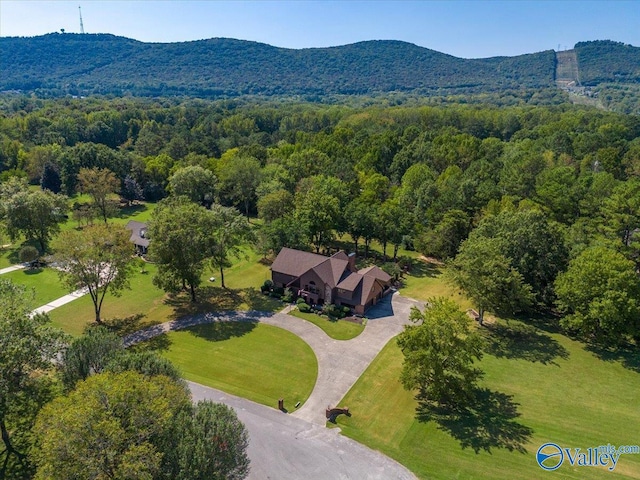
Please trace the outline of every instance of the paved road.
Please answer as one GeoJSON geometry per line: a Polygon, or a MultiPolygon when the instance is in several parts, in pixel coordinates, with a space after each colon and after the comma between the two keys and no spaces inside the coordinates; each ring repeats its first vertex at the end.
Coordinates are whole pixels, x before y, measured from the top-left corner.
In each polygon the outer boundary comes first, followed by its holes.
{"type": "Polygon", "coordinates": [[[249,479],[258,480],[277,479],[282,480],[371,479],[412,479],[416,478],[409,470],[384,455],[339,434],[339,429],[330,429],[232,395],[194,383],[189,383],[194,400],[208,399],[231,406],[235,409],[240,419],[247,427],[250,437],[248,452],[251,463],[249,479]]]}

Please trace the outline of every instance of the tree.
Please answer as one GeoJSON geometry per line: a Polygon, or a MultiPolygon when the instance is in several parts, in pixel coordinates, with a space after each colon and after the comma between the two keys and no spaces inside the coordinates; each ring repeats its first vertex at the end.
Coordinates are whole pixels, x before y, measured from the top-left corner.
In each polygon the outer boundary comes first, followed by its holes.
{"type": "Polygon", "coordinates": [[[37,469],[36,479],[100,478],[135,479],[152,479],[161,478],[163,453],[173,431],[174,418],[181,411],[190,409],[190,401],[188,393],[183,386],[164,376],[145,377],[135,372],[107,373],[92,376],[77,385],[76,389],[64,396],[59,397],[42,409],[38,416],[34,430],[37,446],[34,450],[34,458],[37,469]]]}
{"type": "Polygon", "coordinates": [[[346,230],[351,236],[354,242],[354,252],[358,253],[358,243],[360,238],[364,238],[365,242],[365,258],[367,257],[370,243],[374,235],[375,229],[375,208],[368,203],[360,199],[355,199],[347,205],[345,213],[346,230]]]}
{"type": "Polygon", "coordinates": [[[292,194],[286,190],[280,189],[265,195],[258,200],[257,206],[259,217],[268,222],[281,218],[294,210],[294,198],[292,194]]]}
{"type": "Polygon", "coordinates": [[[136,180],[131,175],[127,175],[124,180],[121,195],[128,203],[130,206],[132,202],[142,200],[144,197],[142,188],[136,180]]]}
{"type": "Polygon", "coordinates": [[[248,445],[248,434],[245,426],[241,423],[233,409],[223,404],[216,404],[209,401],[201,401],[196,404],[191,412],[182,412],[177,419],[174,434],[175,446],[169,449],[165,463],[169,466],[165,471],[166,477],[178,480],[241,480],[249,474],[249,459],[246,453],[248,445]]]}
{"type": "Polygon", "coordinates": [[[0,432],[4,447],[0,455],[0,478],[4,478],[11,458],[14,457],[24,465],[28,443],[26,439],[34,411],[29,411],[15,417],[20,405],[35,398],[33,390],[47,378],[41,374],[51,369],[52,363],[62,349],[66,338],[62,332],[51,328],[48,317],[40,314],[36,315],[31,314],[34,292],[27,292],[23,286],[16,285],[4,279],[0,279],[0,432]],[[9,420],[16,420],[15,425],[9,425],[9,420]],[[20,437],[18,443],[13,440],[16,436],[20,437]]]}
{"type": "Polygon", "coordinates": [[[596,246],[585,250],[569,263],[567,271],[559,274],[556,283],[557,304],[560,310],[567,315],[561,321],[561,325],[568,330],[576,332],[584,338],[598,342],[611,344],[622,343],[627,337],[640,338],[640,282],[633,262],[625,258],[623,254],[609,248],[596,246]]]}
{"type": "Polygon", "coordinates": [[[440,297],[429,299],[427,308],[422,312],[415,307],[411,310],[410,319],[414,324],[405,326],[404,330],[398,337],[397,342],[404,356],[401,380],[406,390],[417,391],[418,400],[429,404],[450,406],[462,403],[467,399],[481,373],[473,364],[482,357],[481,339],[472,327],[470,319],[461,311],[453,300],[440,297]]]}
{"type": "Polygon", "coordinates": [[[220,269],[221,287],[226,288],[224,281],[224,268],[231,266],[229,256],[231,255],[235,256],[239,255],[241,245],[251,238],[252,231],[248,223],[245,222],[238,210],[232,207],[223,207],[219,205],[213,205],[209,214],[210,225],[209,230],[210,239],[209,246],[209,251],[212,267],[220,269]]]}
{"type": "Polygon", "coordinates": [[[557,224],[548,221],[544,213],[534,210],[505,210],[494,216],[488,216],[482,220],[469,236],[469,243],[482,242],[482,239],[490,239],[499,243],[499,250],[509,261],[511,267],[521,274],[524,282],[529,285],[536,301],[547,306],[551,305],[554,297],[553,289],[554,281],[558,273],[566,268],[568,260],[568,253],[565,243],[563,233],[557,224]]]}
{"type": "Polygon", "coordinates": [[[39,258],[39,253],[36,247],[30,246],[26,246],[21,248],[19,252],[19,258],[22,263],[27,263],[31,267],[33,263],[39,258]]]}
{"type": "Polygon", "coordinates": [[[469,237],[462,245],[458,254],[450,264],[448,271],[449,277],[455,285],[464,291],[478,307],[480,325],[483,321],[485,310],[491,310],[499,314],[512,314],[527,307],[532,303],[533,297],[530,286],[524,282],[522,275],[512,266],[510,260],[501,253],[501,243],[495,239],[473,238],[469,237]]]}
{"type": "Polygon", "coordinates": [[[47,250],[50,239],[60,231],[60,224],[64,219],[68,207],[66,197],[54,194],[50,191],[21,189],[17,187],[11,191],[8,185],[1,196],[3,205],[0,215],[4,216],[7,231],[12,241],[16,240],[20,235],[24,235],[28,241],[36,241],[43,253],[47,250]]]}
{"type": "Polygon", "coordinates": [[[79,286],[87,289],[94,306],[95,320],[98,324],[102,323],[101,318],[101,310],[107,291],[115,296],[119,296],[122,290],[129,287],[129,279],[133,271],[132,245],[129,241],[130,232],[122,226],[116,225],[91,225],[80,231],[72,230],[64,232],[58,237],[55,243],[55,259],[62,267],[59,271],[60,278],[71,289],[75,290],[79,286]]]}
{"type": "Polygon", "coordinates": [[[89,194],[92,198],[95,206],[104,220],[106,225],[107,219],[111,212],[112,204],[109,198],[119,190],[119,183],[117,178],[113,172],[107,169],[97,168],[81,168],[78,174],[79,187],[81,192],[89,194]]]}
{"type": "Polygon", "coordinates": [[[188,166],[177,170],[169,179],[169,185],[168,189],[173,196],[184,196],[188,198],[192,201],[208,208],[213,203],[216,191],[217,178],[211,171],[200,166],[188,166]]]}
{"type": "Polygon", "coordinates": [[[420,250],[424,253],[440,259],[446,259],[455,257],[461,242],[465,240],[469,233],[471,226],[471,222],[467,214],[460,210],[451,210],[446,212],[442,220],[438,223],[434,229],[428,231],[421,239],[421,246],[420,250]]]}
{"type": "Polygon", "coordinates": [[[332,195],[328,194],[321,189],[311,187],[308,191],[299,191],[296,195],[296,210],[295,215],[300,225],[306,227],[310,238],[318,253],[322,246],[327,246],[333,237],[333,230],[337,226],[340,215],[340,204],[339,199],[332,195]]]}
{"type": "Polygon", "coordinates": [[[51,238],[60,231],[60,224],[65,221],[68,208],[67,197],[47,191],[40,191],[36,190],[13,197],[7,206],[8,214],[7,218],[8,230],[14,240],[18,232],[20,232],[29,240],[38,242],[41,252],[46,252],[51,238]]]}
{"type": "Polygon", "coordinates": [[[52,193],[57,194],[61,192],[62,186],[62,182],[59,171],[56,165],[50,162],[46,162],[44,166],[40,182],[41,188],[44,190],[50,190],[52,193]]]}
{"type": "Polygon", "coordinates": [[[260,183],[261,177],[261,166],[259,161],[252,157],[233,157],[221,165],[218,171],[222,190],[234,203],[243,205],[246,217],[249,219],[249,208],[254,197],[256,189],[260,183]]]}
{"type": "Polygon", "coordinates": [[[180,288],[189,290],[192,302],[196,302],[196,289],[200,284],[205,262],[209,255],[210,233],[207,228],[211,224],[207,209],[193,203],[184,197],[168,198],[159,203],[153,214],[149,224],[149,230],[150,236],[153,240],[149,248],[149,254],[159,268],[153,279],[153,283],[166,291],[177,292],[180,288]]]}
{"type": "Polygon", "coordinates": [[[60,366],[60,372],[63,384],[68,391],[72,390],[79,381],[86,380],[90,375],[102,373],[111,361],[124,351],[122,339],[117,335],[103,326],[88,328],[85,334],[74,339],[69,346],[63,353],[60,366]]]}
{"type": "Polygon", "coordinates": [[[640,247],[635,237],[637,229],[640,228],[640,181],[636,179],[632,179],[617,186],[609,198],[605,199],[601,209],[603,233],[610,239],[614,241],[624,253],[633,258],[637,257],[640,247]]]}

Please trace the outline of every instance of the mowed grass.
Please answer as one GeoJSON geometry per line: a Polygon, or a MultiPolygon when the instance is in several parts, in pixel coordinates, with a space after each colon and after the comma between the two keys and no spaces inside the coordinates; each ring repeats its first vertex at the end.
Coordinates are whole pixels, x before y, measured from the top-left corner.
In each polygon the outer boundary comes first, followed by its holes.
{"type": "MultiPolygon", "coordinates": [[[[146,264],[146,274],[136,270],[130,282],[131,289],[123,291],[118,298],[107,292],[101,314],[103,320],[116,327],[123,334],[131,333],[136,330],[155,324],[167,322],[186,315],[209,311],[254,310],[273,312],[283,308],[282,303],[261,294],[259,287],[270,274],[268,266],[258,262],[260,257],[250,249],[246,249],[246,256],[235,260],[227,275],[225,270],[226,289],[219,287],[219,279],[212,283],[207,280],[213,273],[207,270],[203,276],[203,282],[197,293],[197,303],[193,303],[186,292],[175,295],[168,295],[151,283],[157,268],[154,264],[146,264]]],[[[80,335],[88,324],[94,323],[95,317],[92,301],[89,296],[84,296],[49,313],[54,325],[73,335],[80,335]]],[[[69,292],[64,290],[61,296],[69,292]]]]}
{"type": "Polygon", "coordinates": [[[289,312],[290,315],[309,321],[320,328],[330,337],[337,340],[349,340],[358,336],[364,329],[364,325],[344,320],[331,320],[325,316],[320,316],[314,313],[304,313],[296,309],[289,312]]]}
{"type": "Polygon", "coordinates": [[[35,292],[33,307],[37,308],[69,293],[67,289],[61,284],[57,271],[50,268],[39,268],[35,269],[24,269],[4,274],[0,278],[10,280],[14,283],[22,285],[35,292]]]}
{"type": "MultiPolygon", "coordinates": [[[[173,318],[173,309],[164,301],[165,293],[153,285],[152,278],[156,270],[155,265],[149,264],[145,268],[146,274],[136,270],[130,281],[131,289],[122,291],[121,296],[115,297],[111,293],[107,293],[102,307],[101,318],[111,324],[117,324],[122,333],[128,333],[146,326],[167,321],[173,318]],[[129,318],[129,322],[122,321],[129,318]]],[[[81,335],[87,325],[95,321],[94,307],[89,294],[51,311],[49,315],[54,325],[73,335],[81,335]]]]}
{"type": "Polygon", "coordinates": [[[304,403],[311,393],[317,377],[317,360],[311,348],[295,335],[285,330],[268,325],[245,322],[220,322],[193,327],[165,334],[164,342],[168,347],[162,354],[180,368],[185,378],[275,408],[280,398],[285,399],[285,406],[290,409],[298,402],[304,403]]]}
{"type": "Polygon", "coordinates": [[[622,455],[613,473],[600,468],[572,467],[567,463],[552,473],[545,472],[537,465],[535,454],[540,445],[551,441],[563,447],[578,447],[584,449],[609,443],[617,445],[637,445],[640,422],[640,411],[637,407],[640,378],[638,358],[631,362],[636,370],[627,368],[619,362],[602,360],[579,343],[557,333],[549,333],[540,329],[522,328],[523,334],[519,339],[522,324],[513,319],[508,325],[500,323],[503,329],[497,343],[478,365],[486,374],[480,384],[515,409],[517,417],[510,415],[509,408],[489,404],[475,416],[438,422],[416,420],[416,402],[412,393],[404,390],[399,380],[403,357],[393,338],[339,404],[349,406],[353,416],[337,418],[344,434],[385,453],[406,466],[421,478],[449,479],[454,478],[528,479],[549,475],[558,478],[640,478],[640,455],[622,455]],[[523,449],[524,453],[499,447],[509,441],[523,449]],[[504,335],[511,330],[517,333],[504,335]]]}

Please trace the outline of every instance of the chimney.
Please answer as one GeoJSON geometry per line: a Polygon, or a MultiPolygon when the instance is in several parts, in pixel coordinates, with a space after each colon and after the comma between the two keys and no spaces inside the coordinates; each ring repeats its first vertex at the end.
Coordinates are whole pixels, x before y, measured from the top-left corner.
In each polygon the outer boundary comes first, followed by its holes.
{"type": "Polygon", "coordinates": [[[356,265],[356,253],[354,252],[349,254],[348,255],[348,269],[352,272],[357,272],[356,265]]]}

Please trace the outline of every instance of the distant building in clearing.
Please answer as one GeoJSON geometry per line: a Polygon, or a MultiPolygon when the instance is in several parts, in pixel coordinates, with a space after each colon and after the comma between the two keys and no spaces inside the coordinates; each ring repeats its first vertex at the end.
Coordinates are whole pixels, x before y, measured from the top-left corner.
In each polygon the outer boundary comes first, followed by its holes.
{"type": "Polygon", "coordinates": [[[148,228],[147,223],[130,220],[125,227],[127,230],[131,231],[130,241],[134,244],[136,253],[144,256],[147,252],[149,244],[148,228]]]}

